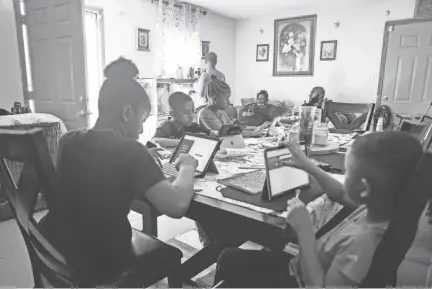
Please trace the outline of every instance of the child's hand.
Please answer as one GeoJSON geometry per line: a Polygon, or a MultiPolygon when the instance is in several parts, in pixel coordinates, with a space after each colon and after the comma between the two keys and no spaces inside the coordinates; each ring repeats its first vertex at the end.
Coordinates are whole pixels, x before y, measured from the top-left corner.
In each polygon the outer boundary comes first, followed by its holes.
{"type": "Polygon", "coordinates": [[[162,157],[160,153],[159,152],[164,150],[162,148],[154,147],[156,148],[152,148],[148,149],[148,150],[150,154],[158,164],[161,168],[162,166],[162,165],[161,161],[162,157]]]}
{"type": "Polygon", "coordinates": [[[287,203],[287,211],[288,213],[286,219],[293,229],[298,233],[305,230],[312,230],[313,232],[313,227],[310,215],[304,203],[296,197],[291,199],[287,203]]]}
{"type": "Polygon", "coordinates": [[[285,142],[284,145],[287,149],[288,148],[291,153],[292,157],[290,161],[287,163],[283,163],[286,165],[296,167],[305,171],[308,172],[310,167],[315,165],[308,159],[308,158],[301,150],[298,146],[291,142],[285,142]]]}
{"type": "Polygon", "coordinates": [[[179,156],[176,162],[176,167],[179,171],[183,166],[183,168],[188,167],[193,168],[195,171],[198,165],[198,161],[193,157],[187,154],[183,154],[179,156]]]}

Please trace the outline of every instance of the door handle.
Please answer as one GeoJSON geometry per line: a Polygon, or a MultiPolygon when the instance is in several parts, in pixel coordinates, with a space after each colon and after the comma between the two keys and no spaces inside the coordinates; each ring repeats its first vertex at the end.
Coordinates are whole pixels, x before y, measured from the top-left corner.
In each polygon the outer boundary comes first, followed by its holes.
{"type": "Polygon", "coordinates": [[[386,101],[388,101],[388,96],[383,96],[383,100],[386,101]]]}
{"type": "Polygon", "coordinates": [[[81,110],[77,112],[76,115],[76,116],[81,118],[85,118],[90,115],[92,115],[92,113],[90,112],[86,112],[83,110],[81,110]]]}
{"type": "Polygon", "coordinates": [[[88,103],[89,99],[89,98],[81,96],[80,96],[78,100],[79,100],[80,103],[88,103]]]}

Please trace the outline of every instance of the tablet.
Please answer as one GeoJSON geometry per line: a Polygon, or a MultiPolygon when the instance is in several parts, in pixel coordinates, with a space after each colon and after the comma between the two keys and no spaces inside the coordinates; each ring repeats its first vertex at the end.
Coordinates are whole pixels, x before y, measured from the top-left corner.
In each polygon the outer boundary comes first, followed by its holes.
{"type": "Polygon", "coordinates": [[[218,138],[208,137],[208,136],[186,133],[180,142],[170,160],[170,163],[175,163],[176,159],[182,154],[188,154],[195,158],[198,162],[198,165],[196,169],[197,173],[205,174],[213,160],[214,156],[218,150],[221,142],[218,138]]]}
{"type": "Polygon", "coordinates": [[[293,192],[297,189],[307,187],[310,185],[309,176],[305,171],[286,165],[286,164],[291,158],[291,154],[288,148],[281,146],[279,147],[269,148],[265,150],[264,154],[266,170],[268,198],[270,200],[278,196],[280,196],[286,193],[293,192]]]}
{"type": "Polygon", "coordinates": [[[234,124],[231,124],[227,125],[223,125],[219,131],[218,137],[223,137],[235,135],[240,135],[242,132],[242,128],[239,126],[234,124]]]}

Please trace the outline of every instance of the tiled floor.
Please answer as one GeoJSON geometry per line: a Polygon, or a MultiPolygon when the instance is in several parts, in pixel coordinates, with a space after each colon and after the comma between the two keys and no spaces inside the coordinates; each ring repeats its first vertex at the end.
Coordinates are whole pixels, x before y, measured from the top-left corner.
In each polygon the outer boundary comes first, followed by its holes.
{"type": "MultiPolygon", "coordinates": [[[[30,263],[27,251],[22,237],[14,219],[0,223],[0,287],[6,286],[27,287],[33,286],[32,276],[30,263]]],[[[167,240],[180,235],[188,231],[192,230],[195,226],[194,222],[188,219],[175,220],[163,216],[158,218],[159,239],[163,240],[167,240]]],[[[129,219],[133,227],[137,229],[142,229],[141,215],[134,213],[130,213],[129,219]]],[[[35,218],[40,220],[44,213],[38,213],[35,218]]],[[[162,282],[156,287],[165,287],[166,283],[162,282]]]]}

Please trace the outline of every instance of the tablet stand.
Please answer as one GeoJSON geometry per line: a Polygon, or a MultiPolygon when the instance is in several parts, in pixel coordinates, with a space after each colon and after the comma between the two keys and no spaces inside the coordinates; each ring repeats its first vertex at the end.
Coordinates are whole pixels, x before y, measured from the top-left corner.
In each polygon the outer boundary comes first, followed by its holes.
{"type": "Polygon", "coordinates": [[[261,195],[261,199],[264,201],[270,202],[271,200],[268,189],[267,182],[267,176],[266,179],[265,179],[261,195]]]}
{"type": "Polygon", "coordinates": [[[214,174],[219,174],[217,167],[214,162],[213,160],[213,158],[210,162],[209,166],[207,170],[209,172],[216,173],[214,174]]]}

